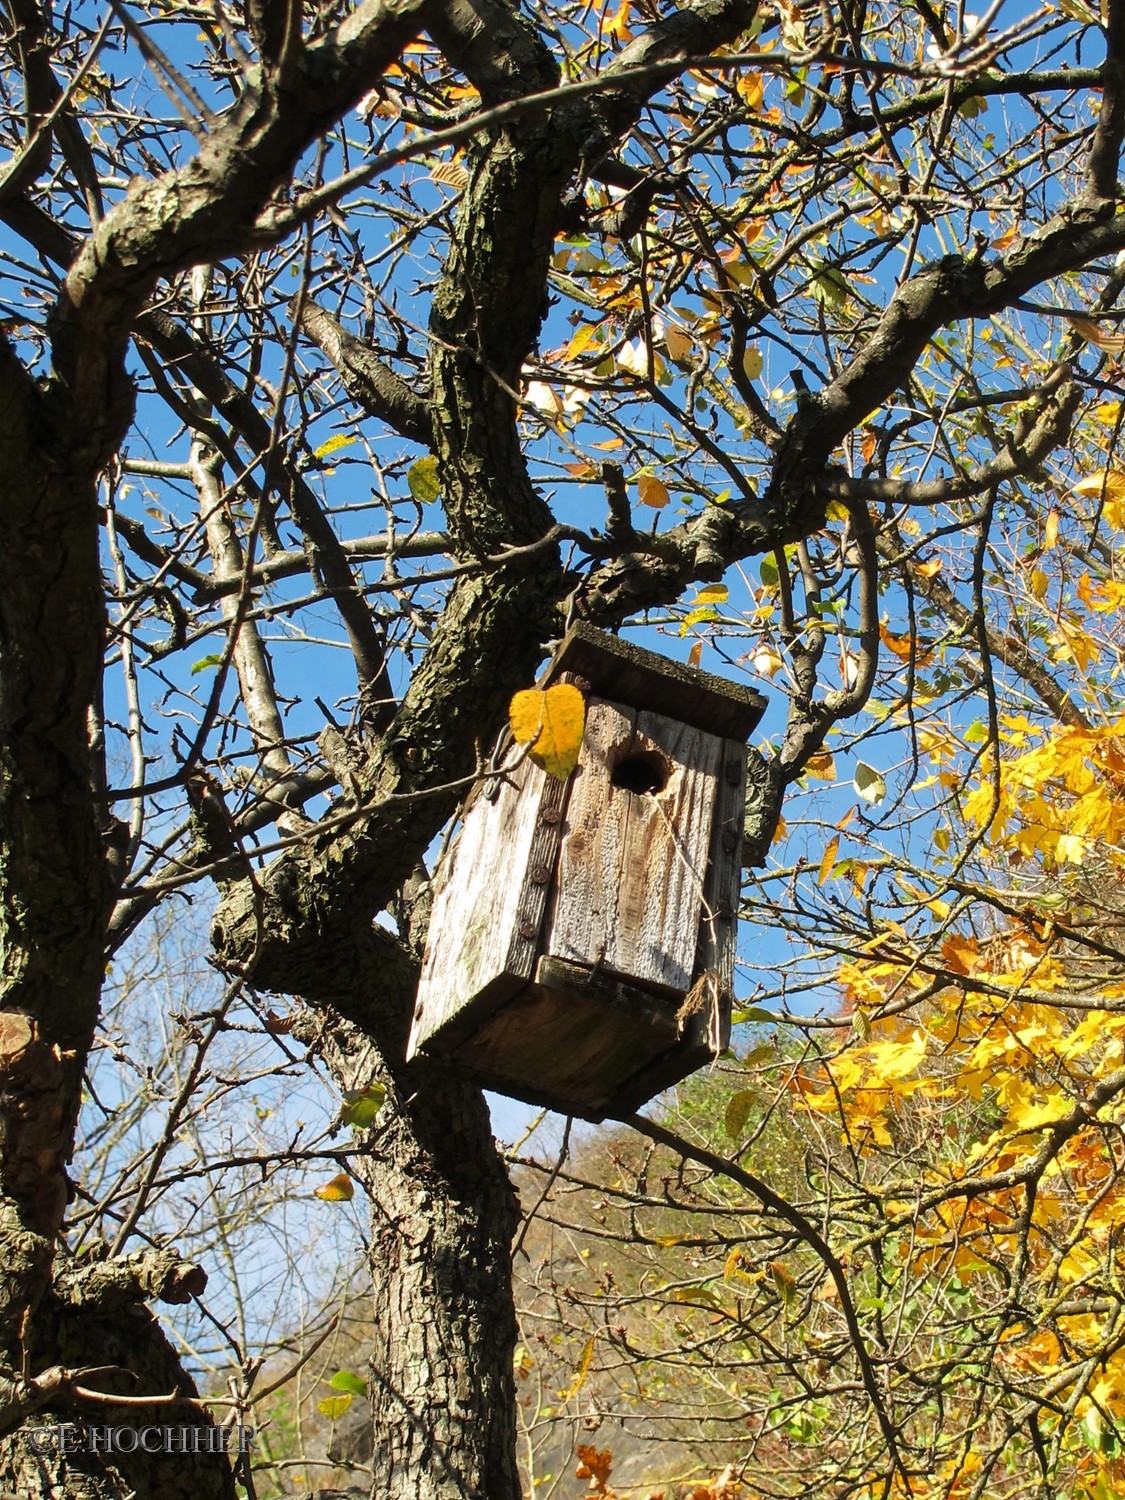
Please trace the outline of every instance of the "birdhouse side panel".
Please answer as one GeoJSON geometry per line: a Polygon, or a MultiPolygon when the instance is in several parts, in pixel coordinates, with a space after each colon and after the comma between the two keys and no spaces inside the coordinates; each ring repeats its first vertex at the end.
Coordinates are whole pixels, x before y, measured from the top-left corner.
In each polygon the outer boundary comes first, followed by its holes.
{"type": "Polygon", "coordinates": [[[559,862],[555,900],[545,952],[566,961],[607,969],[635,981],[684,994],[692,980],[723,741],[718,737],[658,714],[635,711],[593,698],[588,705],[586,733],[568,804],[559,862]]]}
{"type": "Polygon", "coordinates": [[[738,947],[738,909],[742,885],[742,834],[745,824],[745,747],[739,739],[723,739],[723,759],[715,803],[714,821],[711,826],[711,849],[703,894],[703,912],[699,924],[699,950],[696,957],[696,974],[712,974],[723,999],[724,1023],[718,1027],[717,1038],[721,1052],[730,1040],[730,1006],[735,980],[735,958],[738,947]]]}
{"type": "Polygon", "coordinates": [[[556,849],[562,784],[526,759],[494,788],[482,790],[467,810],[457,841],[447,852],[439,870],[408,1053],[409,1057],[440,1033],[443,1051],[478,1021],[480,1005],[498,1005],[530,977],[556,849]]]}

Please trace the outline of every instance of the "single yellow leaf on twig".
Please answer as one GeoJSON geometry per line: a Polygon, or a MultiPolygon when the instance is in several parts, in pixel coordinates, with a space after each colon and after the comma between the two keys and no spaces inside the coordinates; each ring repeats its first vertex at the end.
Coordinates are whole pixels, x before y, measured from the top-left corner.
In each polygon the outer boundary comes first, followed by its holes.
{"type": "Polygon", "coordinates": [[[694,601],[695,604],[727,602],[729,595],[729,591],[727,585],[720,583],[710,583],[699,590],[694,601]]]}
{"type": "Polygon", "coordinates": [[[349,1393],[326,1397],[317,1402],[317,1408],[319,1412],[330,1420],[335,1421],[345,1413],[351,1406],[353,1402],[353,1395],[349,1393]]]}
{"type": "Polygon", "coordinates": [[[1125,496],[1125,472],[1113,470],[1109,470],[1085,477],[1073,485],[1075,493],[1093,499],[1118,499],[1125,496]]]}
{"type": "Polygon", "coordinates": [[[835,779],[835,768],[834,759],[830,751],[821,751],[809,758],[805,766],[804,774],[817,779],[830,781],[835,779]]]}
{"type": "Polygon", "coordinates": [[[577,1393],[585,1382],[591,1363],[596,1339],[590,1337],[585,1344],[578,1368],[570,1385],[565,1391],[559,1391],[559,1401],[567,1401],[577,1393]]]}
{"type": "Polygon", "coordinates": [[[670,498],[668,490],[661,480],[651,473],[643,472],[638,476],[638,491],[640,502],[656,509],[661,509],[668,504],[670,498]]]}
{"type": "Polygon", "coordinates": [[[456,191],[463,191],[469,184],[469,174],[463,167],[453,162],[437,164],[431,171],[431,178],[436,182],[448,186],[456,191]]]}
{"type": "Polygon", "coordinates": [[[580,323],[569,341],[563,357],[567,362],[574,361],[594,343],[597,331],[595,325],[586,323],[580,323]]]}
{"type": "Polygon", "coordinates": [[[315,1190],[315,1196],[324,1201],[331,1202],[337,1202],[350,1201],[354,1196],[355,1189],[352,1180],[346,1172],[341,1172],[332,1179],[315,1190]]]}
{"type": "Polygon", "coordinates": [[[585,701],[581,692],[571,684],[556,684],[544,690],[530,689],[517,692],[510,701],[509,720],[512,734],[518,744],[528,746],[530,758],[558,780],[565,780],[576,766],[583,735],[585,716],[585,701]]]}
{"type": "Polygon", "coordinates": [[[823,885],[830,876],[835,864],[840,845],[840,837],[837,835],[832,838],[826,847],[820,863],[818,874],[818,885],[823,885]]]}
{"type": "Polygon", "coordinates": [[[764,94],[764,79],[760,73],[747,73],[738,79],[736,86],[738,93],[749,108],[755,112],[759,112],[762,106],[764,94]]]}
{"type": "Polygon", "coordinates": [[[754,1105],[758,1099],[757,1090],[745,1089],[735,1093],[728,1102],[725,1114],[724,1124],[727,1136],[732,1139],[737,1139],[745,1128],[754,1105]]]}
{"type": "Polygon", "coordinates": [[[665,347],[670,358],[674,361],[689,359],[694,349],[694,342],[688,334],[673,326],[666,330],[664,339],[665,347]]]}

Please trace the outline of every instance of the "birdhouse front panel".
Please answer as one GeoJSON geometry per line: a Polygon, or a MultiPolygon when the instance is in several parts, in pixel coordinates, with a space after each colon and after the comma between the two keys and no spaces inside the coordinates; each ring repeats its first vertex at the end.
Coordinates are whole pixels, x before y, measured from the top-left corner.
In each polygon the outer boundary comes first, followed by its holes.
{"type": "Polygon", "coordinates": [[[505,771],[469,798],[459,835],[441,859],[409,1050],[447,1058],[499,1091],[593,1120],[629,1112],[721,1051],[729,1037],[746,767],[745,737],[763,710],[760,696],[579,624],[568,636],[542,682],[570,680],[588,694],[584,735],[576,769],[564,783],[509,748],[505,771]]]}
{"type": "Polygon", "coordinates": [[[684,994],[692,983],[722,748],[719,737],[662,716],[591,698],[581,753],[568,798],[545,953],[565,960],[603,969],[643,985],[684,994]]]}

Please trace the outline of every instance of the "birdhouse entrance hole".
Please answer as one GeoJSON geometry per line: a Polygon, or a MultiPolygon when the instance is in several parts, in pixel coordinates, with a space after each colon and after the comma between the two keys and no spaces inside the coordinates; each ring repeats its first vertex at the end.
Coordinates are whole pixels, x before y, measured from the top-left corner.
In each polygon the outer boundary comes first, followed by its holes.
{"type": "Polygon", "coordinates": [[[651,752],[634,752],[626,753],[615,765],[611,773],[611,784],[615,787],[640,795],[654,795],[664,790],[669,780],[670,769],[666,761],[659,755],[651,752]]]}

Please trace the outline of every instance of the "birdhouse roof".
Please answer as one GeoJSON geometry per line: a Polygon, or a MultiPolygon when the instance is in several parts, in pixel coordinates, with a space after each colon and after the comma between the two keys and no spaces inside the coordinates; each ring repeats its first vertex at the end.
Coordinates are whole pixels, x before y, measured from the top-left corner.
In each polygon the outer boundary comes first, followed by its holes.
{"type": "Polygon", "coordinates": [[[763,715],[767,699],[750,686],[730,681],[664,657],[628,641],[599,630],[585,622],[577,622],[566,635],[539,682],[544,688],[565,672],[585,679],[594,694],[634,708],[650,710],[703,730],[729,738],[746,740],[763,715]]]}

